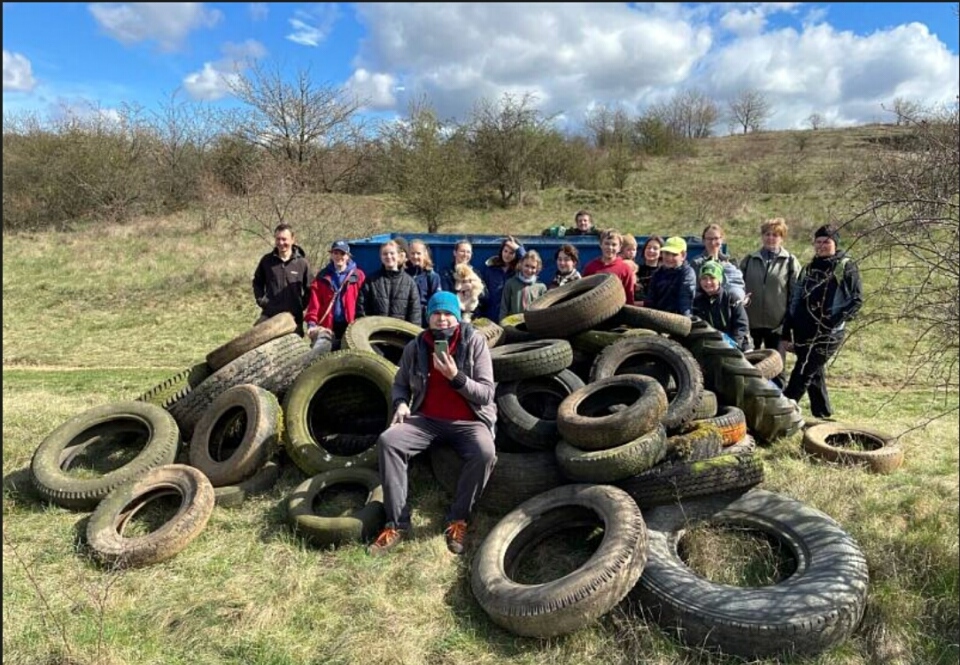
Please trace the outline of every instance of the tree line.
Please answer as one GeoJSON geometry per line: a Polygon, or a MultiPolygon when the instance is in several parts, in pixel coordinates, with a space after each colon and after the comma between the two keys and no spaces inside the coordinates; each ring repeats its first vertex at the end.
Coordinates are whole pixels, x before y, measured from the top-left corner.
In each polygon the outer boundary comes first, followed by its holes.
{"type": "Polygon", "coordinates": [[[530,191],[561,186],[587,190],[624,189],[647,156],[691,154],[696,140],[711,136],[722,120],[745,133],[762,129],[773,109],[761,92],[745,89],[724,105],[696,90],[685,90],[637,115],[620,108],[598,107],[589,113],[578,130],[560,129],[556,116],[545,116],[531,93],[478,101],[467,119],[458,122],[441,117],[425,97],[412,102],[398,121],[373,123],[362,114],[362,103],[341,88],[316,82],[306,69],[288,75],[257,64],[231,81],[231,91],[241,105],[233,109],[219,109],[186,100],[177,91],[152,110],[131,103],[109,110],[96,107],[42,118],[35,113],[3,114],[3,229],[65,228],[78,219],[122,220],[139,214],[168,214],[215,195],[247,195],[269,188],[279,192],[365,194],[392,193],[434,233],[458,207],[477,205],[523,206],[530,191]]]}

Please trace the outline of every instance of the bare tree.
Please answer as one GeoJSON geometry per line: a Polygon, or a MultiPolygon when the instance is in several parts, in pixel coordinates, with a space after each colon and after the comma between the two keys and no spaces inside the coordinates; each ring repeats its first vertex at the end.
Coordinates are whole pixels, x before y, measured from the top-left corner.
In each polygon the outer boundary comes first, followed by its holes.
{"type": "Polygon", "coordinates": [[[750,131],[759,131],[772,113],[771,105],[763,93],[755,89],[742,89],[728,103],[729,118],[731,127],[741,127],[744,135],[750,131]]]}
{"type": "MultiPolygon", "coordinates": [[[[883,272],[883,288],[868,296],[858,328],[898,324],[910,326],[914,334],[912,348],[901,350],[909,359],[910,374],[898,378],[902,388],[914,385],[934,386],[945,395],[956,395],[960,382],[957,369],[960,364],[960,189],[960,136],[957,105],[923,118],[909,117],[915,140],[910,142],[911,150],[893,150],[880,146],[868,178],[861,183],[857,190],[871,202],[844,224],[851,230],[856,251],[863,263],[883,272]]],[[[955,406],[947,409],[947,414],[957,410],[955,406]]]]}
{"type": "Polygon", "coordinates": [[[814,130],[818,130],[825,126],[825,119],[820,113],[814,112],[808,116],[806,121],[809,126],[814,130]]]}
{"type": "Polygon", "coordinates": [[[589,113],[585,120],[585,125],[592,136],[596,147],[600,150],[602,162],[612,181],[614,187],[621,190],[625,188],[629,180],[630,175],[638,170],[639,147],[634,139],[635,120],[622,108],[612,109],[602,105],[589,113]]]}
{"type": "Polygon", "coordinates": [[[436,233],[452,212],[475,195],[474,170],[465,134],[460,128],[442,123],[434,110],[424,99],[411,103],[406,117],[381,129],[381,167],[400,200],[410,213],[426,221],[428,233],[436,233]]]}
{"type": "Polygon", "coordinates": [[[668,109],[667,120],[672,129],[680,136],[687,139],[699,139],[711,136],[720,114],[717,104],[700,90],[690,89],[677,93],[667,104],[668,109]]]}
{"type": "Polygon", "coordinates": [[[528,93],[518,98],[506,92],[497,104],[483,99],[475,107],[468,130],[469,140],[480,178],[489,186],[494,187],[498,191],[502,205],[506,206],[514,202],[522,206],[524,188],[535,179],[535,166],[537,153],[547,143],[552,127],[552,118],[545,117],[534,106],[536,97],[528,93]]]}
{"type": "Polygon", "coordinates": [[[922,113],[922,106],[917,102],[906,99],[902,97],[898,97],[893,100],[892,107],[892,111],[896,117],[896,126],[906,125],[916,121],[916,118],[922,113]]]}
{"type": "Polygon", "coordinates": [[[249,68],[230,81],[231,92],[249,107],[247,115],[239,124],[237,132],[245,140],[304,168],[305,175],[309,166],[311,179],[320,191],[332,192],[359,169],[368,153],[362,150],[353,151],[345,148],[358,147],[363,141],[363,129],[357,115],[363,101],[352,97],[342,89],[326,84],[317,84],[312,80],[309,69],[298,69],[291,81],[287,79],[278,65],[268,70],[258,61],[249,63],[249,68]],[[339,159],[326,159],[332,155],[339,159]],[[353,156],[343,160],[344,155],[353,156]]]}

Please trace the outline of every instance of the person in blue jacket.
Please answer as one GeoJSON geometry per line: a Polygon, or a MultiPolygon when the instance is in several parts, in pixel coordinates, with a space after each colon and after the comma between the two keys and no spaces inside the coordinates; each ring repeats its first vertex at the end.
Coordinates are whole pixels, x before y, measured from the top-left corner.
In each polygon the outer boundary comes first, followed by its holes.
{"type": "Polygon", "coordinates": [[[500,307],[503,288],[506,282],[515,274],[517,265],[526,252],[521,243],[513,236],[507,236],[502,240],[498,254],[487,260],[482,268],[480,276],[486,287],[486,291],[481,300],[481,316],[486,318],[496,323],[500,322],[500,307]]]}
{"type": "Polygon", "coordinates": [[[648,289],[647,297],[644,301],[645,307],[687,316],[692,316],[692,307],[697,285],[697,278],[693,269],[686,260],[687,248],[685,240],[680,237],[669,237],[660,249],[662,265],[652,276],[648,289]]]}
{"type": "Polygon", "coordinates": [[[405,270],[414,279],[419,291],[422,315],[422,327],[426,327],[428,318],[427,313],[427,304],[431,296],[441,289],[441,278],[434,270],[429,248],[423,240],[415,239],[409,243],[409,254],[405,270]]]}

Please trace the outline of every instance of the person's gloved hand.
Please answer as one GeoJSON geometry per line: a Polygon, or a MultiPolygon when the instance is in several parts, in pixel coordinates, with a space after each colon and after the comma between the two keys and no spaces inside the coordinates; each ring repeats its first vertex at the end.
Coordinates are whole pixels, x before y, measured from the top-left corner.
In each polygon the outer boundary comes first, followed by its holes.
{"type": "Polygon", "coordinates": [[[403,423],[406,418],[410,413],[410,409],[406,402],[400,402],[396,407],[391,423],[391,426],[403,423]]]}

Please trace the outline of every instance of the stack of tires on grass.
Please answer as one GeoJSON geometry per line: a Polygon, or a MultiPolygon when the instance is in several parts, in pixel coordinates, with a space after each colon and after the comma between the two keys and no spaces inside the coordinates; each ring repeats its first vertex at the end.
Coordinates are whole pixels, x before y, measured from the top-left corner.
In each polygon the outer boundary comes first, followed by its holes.
{"type": "MultiPolygon", "coordinates": [[[[867,568],[858,546],[831,518],[787,497],[756,489],[764,474],[755,446],[795,432],[804,425],[798,410],[765,379],[781,371],[765,357],[749,358],[725,345],[719,332],[699,321],[625,305],[621,284],[610,275],[595,275],[548,292],[524,314],[497,323],[475,322],[492,350],[498,410],[496,441],[498,461],[477,507],[501,518],[473,554],[470,585],[480,605],[496,623],[520,635],[547,637],[570,632],[626,600],[686,642],[749,658],[782,652],[814,653],[841,641],[855,628],[864,610],[867,568]],[[757,590],[711,584],[684,566],[677,551],[680,535],[696,521],[740,525],[760,531],[782,544],[796,561],[796,569],[784,582],[757,590]],[[587,562],[571,573],[542,584],[519,584],[513,579],[524,558],[545,538],[577,526],[602,527],[602,540],[587,562]]],[[[132,401],[98,407],[67,421],[40,443],[30,468],[42,497],[70,509],[94,510],[87,528],[87,544],[103,562],[117,566],[149,565],[175,556],[203,530],[214,506],[239,506],[248,495],[272,488],[280,472],[281,449],[305,477],[285,499],[290,528],[312,543],[323,547],[370,540],[385,523],[375,441],[392,419],[391,387],[403,347],[422,330],[417,326],[380,316],[361,319],[349,325],[339,352],[323,341],[312,349],[294,333],[293,317],[283,314],[253,328],[132,401]],[[176,514],[148,535],[124,538],[124,527],[149,502],[172,494],[181,498],[176,514]],[[331,516],[324,506],[332,487],[363,489],[363,505],[331,516]],[[80,462],[115,467],[90,479],[69,473],[80,462]]],[[[447,445],[432,446],[429,459],[438,483],[453,494],[462,461],[447,445]]]]}

